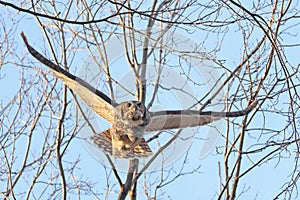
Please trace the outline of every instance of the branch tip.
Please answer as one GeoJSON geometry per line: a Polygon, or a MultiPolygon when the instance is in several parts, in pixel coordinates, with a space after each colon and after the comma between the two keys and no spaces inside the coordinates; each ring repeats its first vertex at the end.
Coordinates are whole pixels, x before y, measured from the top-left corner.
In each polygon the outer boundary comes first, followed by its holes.
{"type": "Polygon", "coordinates": [[[23,31],[21,32],[21,36],[25,44],[27,45],[28,43],[27,39],[23,31]]]}

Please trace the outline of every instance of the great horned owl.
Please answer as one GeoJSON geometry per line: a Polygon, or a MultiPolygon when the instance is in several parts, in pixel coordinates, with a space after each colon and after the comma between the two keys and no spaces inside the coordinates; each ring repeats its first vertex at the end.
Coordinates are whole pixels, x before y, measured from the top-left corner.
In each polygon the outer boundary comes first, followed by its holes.
{"type": "Polygon", "coordinates": [[[112,127],[101,133],[96,134],[91,137],[92,141],[101,149],[106,153],[120,158],[143,157],[149,156],[152,152],[143,136],[145,132],[157,131],[198,126],[207,124],[213,121],[226,117],[236,117],[245,115],[255,108],[258,100],[255,100],[244,110],[233,112],[215,112],[209,111],[203,112],[195,110],[170,110],[154,112],[149,112],[146,108],[143,102],[135,101],[127,101],[120,104],[112,104],[111,99],[106,95],[83,80],[71,74],[46,58],[29,45],[29,44],[23,32],[21,35],[26,46],[31,55],[44,64],[49,67],[55,76],[60,79],[71,89],[93,110],[100,116],[112,124],[112,127]]]}
{"type": "Polygon", "coordinates": [[[150,123],[150,117],[149,113],[146,108],[141,102],[137,101],[128,101],[120,104],[115,107],[113,111],[114,121],[111,128],[107,130],[100,134],[96,134],[91,138],[97,146],[105,152],[109,153],[116,157],[126,158],[131,157],[139,157],[148,156],[153,153],[143,137],[146,130],[146,126],[150,123]]]}

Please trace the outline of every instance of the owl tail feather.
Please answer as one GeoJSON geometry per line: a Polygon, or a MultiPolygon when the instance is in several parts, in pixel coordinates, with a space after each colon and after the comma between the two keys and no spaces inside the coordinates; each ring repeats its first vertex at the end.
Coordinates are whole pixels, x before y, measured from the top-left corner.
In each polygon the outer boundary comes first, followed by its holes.
{"type": "Polygon", "coordinates": [[[133,145],[129,148],[130,144],[128,141],[130,141],[127,135],[122,135],[124,136],[119,139],[114,139],[114,141],[113,141],[111,133],[111,129],[108,129],[92,136],[91,139],[104,153],[111,155],[118,158],[136,158],[147,157],[151,155],[152,155],[152,151],[147,143],[144,138],[141,138],[138,143],[137,143],[133,145]]]}

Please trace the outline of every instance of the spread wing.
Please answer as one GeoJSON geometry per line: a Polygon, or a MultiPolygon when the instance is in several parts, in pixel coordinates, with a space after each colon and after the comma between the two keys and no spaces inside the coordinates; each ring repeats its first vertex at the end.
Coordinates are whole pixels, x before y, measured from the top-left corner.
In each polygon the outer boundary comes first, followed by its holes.
{"type": "Polygon", "coordinates": [[[26,46],[31,55],[45,65],[49,67],[54,75],[58,78],[63,81],[63,83],[73,90],[75,94],[79,96],[86,104],[100,116],[109,122],[113,124],[113,107],[111,104],[111,99],[106,95],[89,84],[83,80],[71,74],[67,71],[63,69],[46,58],[34,49],[28,42],[26,36],[22,31],[21,35],[26,46]]]}
{"type": "MultiPolygon", "coordinates": [[[[120,150],[118,147],[114,147],[112,144],[111,128],[100,133],[96,134],[94,134],[91,138],[91,139],[101,150],[107,154],[112,155],[115,157],[124,158],[143,157],[147,157],[151,155],[152,155],[152,151],[147,143],[143,137],[140,142],[136,145],[131,148],[128,148],[120,150]]],[[[128,140],[123,139],[125,140],[121,141],[114,142],[114,143],[122,145],[128,140]]]]}
{"type": "Polygon", "coordinates": [[[207,124],[213,121],[215,121],[225,117],[237,117],[245,115],[252,111],[259,101],[255,100],[244,110],[232,112],[216,112],[208,111],[204,112],[193,110],[171,110],[154,112],[150,112],[151,121],[146,128],[146,132],[166,130],[169,129],[173,129],[191,127],[199,126],[207,124]]]}

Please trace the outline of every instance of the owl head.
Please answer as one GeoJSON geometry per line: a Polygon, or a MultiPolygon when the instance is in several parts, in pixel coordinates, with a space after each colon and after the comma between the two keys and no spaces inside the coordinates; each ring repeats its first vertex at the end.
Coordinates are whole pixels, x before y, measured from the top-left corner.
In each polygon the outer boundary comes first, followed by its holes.
{"type": "Polygon", "coordinates": [[[125,121],[134,126],[146,126],[150,121],[150,116],[148,111],[143,103],[139,101],[125,101],[115,107],[114,116],[115,121],[121,121],[119,120],[125,121]]]}

